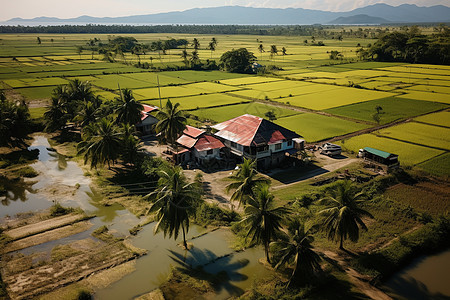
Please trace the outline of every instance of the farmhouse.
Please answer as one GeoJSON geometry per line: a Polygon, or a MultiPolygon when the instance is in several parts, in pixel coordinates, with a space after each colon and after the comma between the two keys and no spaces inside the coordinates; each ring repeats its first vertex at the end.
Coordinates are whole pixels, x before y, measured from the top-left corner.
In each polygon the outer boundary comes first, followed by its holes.
{"type": "Polygon", "coordinates": [[[221,150],[226,147],[220,140],[200,129],[187,125],[182,135],[177,140],[178,148],[173,150],[173,158],[176,163],[185,164],[192,162],[200,166],[207,164],[212,161],[216,160],[220,160],[222,155],[221,150]]]}
{"type": "Polygon", "coordinates": [[[159,110],[159,108],[155,106],[151,106],[149,105],[143,104],[144,109],[141,112],[141,122],[136,125],[136,129],[142,133],[143,135],[147,135],[153,133],[154,131],[154,126],[159,120],[150,113],[155,112],[159,110]]]}
{"type": "Polygon", "coordinates": [[[267,120],[253,115],[246,114],[213,126],[211,127],[217,130],[215,136],[222,140],[224,144],[235,156],[248,158],[257,160],[257,165],[259,169],[266,169],[279,164],[286,158],[286,154],[292,154],[298,151],[293,140],[300,136],[296,133],[267,120]]]}

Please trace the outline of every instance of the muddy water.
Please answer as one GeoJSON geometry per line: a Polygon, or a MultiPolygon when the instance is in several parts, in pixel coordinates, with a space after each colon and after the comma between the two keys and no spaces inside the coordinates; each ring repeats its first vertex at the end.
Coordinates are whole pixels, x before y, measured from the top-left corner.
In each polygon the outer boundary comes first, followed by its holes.
{"type": "Polygon", "coordinates": [[[430,299],[434,299],[438,300],[442,299],[450,299],[450,250],[446,251],[436,255],[420,258],[416,260],[408,267],[402,271],[394,275],[385,285],[385,289],[396,296],[396,298],[401,298],[415,300],[430,299]]]}
{"type": "MultiPolygon", "coordinates": [[[[217,287],[216,298],[223,299],[241,294],[244,290],[250,287],[256,277],[261,277],[269,272],[257,260],[265,255],[261,249],[249,249],[243,252],[235,253],[229,246],[232,235],[229,231],[222,229],[214,231],[193,239],[193,237],[203,233],[205,229],[197,226],[191,226],[188,236],[194,247],[190,252],[182,250],[173,239],[164,238],[163,234],[153,235],[154,222],[145,226],[139,234],[130,238],[133,245],[147,250],[148,254],[137,260],[136,270],[105,289],[98,291],[95,295],[95,299],[132,299],[137,296],[150,292],[166,280],[172,266],[187,267],[203,266],[205,271],[212,274],[225,274],[222,284],[217,287]]],[[[97,215],[91,222],[95,224],[90,230],[61,239],[19,251],[25,254],[40,252],[48,252],[57,245],[69,243],[89,237],[93,230],[102,225],[108,225],[109,229],[119,235],[129,235],[128,230],[138,224],[140,220],[120,205],[114,205],[106,207],[100,204],[101,195],[90,187],[91,182],[89,177],[84,176],[82,169],[76,163],[53,151],[47,150],[50,146],[46,138],[42,136],[36,136],[30,149],[40,149],[38,161],[31,165],[40,174],[30,182],[23,182],[16,200],[11,200],[15,194],[11,188],[9,199],[1,199],[0,210],[0,219],[6,216],[12,216],[18,213],[41,210],[50,207],[55,200],[66,206],[79,207],[88,213],[97,215]],[[68,190],[61,194],[61,190],[68,190]]]]}

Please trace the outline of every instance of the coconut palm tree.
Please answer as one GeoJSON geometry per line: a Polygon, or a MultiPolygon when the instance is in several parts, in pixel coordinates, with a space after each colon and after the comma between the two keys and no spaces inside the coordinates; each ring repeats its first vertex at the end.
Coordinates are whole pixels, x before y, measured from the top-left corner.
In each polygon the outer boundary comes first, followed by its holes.
{"type": "Polygon", "coordinates": [[[294,219],[288,226],[288,235],[279,241],[271,243],[272,249],[277,249],[277,256],[278,260],[275,268],[278,269],[282,266],[292,266],[292,271],[288,285],[289,286],[292,282],[294,278],[301,277],[305,279],[311,278],[316,271],[320,270],[320,256],[313,250],[312,243],[314,239],[312,235],[313,231],[315,231],[315,227],[311,227],[307,229],[305,227],[298,219],[294,219]]]}
{"type": "Polygon", "coordinates": [[[212,59],[212,54],[214,50],[215,52],[216,45],[212,40],[209,44],[208,48],[211,52],[211,57],[212,59]]]}
{"type": "Polygon", "coordinates": [[[173,105],[169,98],[166,103],[165,107],[158,111],[156,117],[159,121],[155,127],[156,132],[161,134],[163,139],[169,144],[173,146],[178,138],[186,128],[186,124],[187,120],[182,110],[179,109],[179,103],[174,104],[173,105]]]}
{"type": "Polygon", "coordinates": [[[90,159],[90,167],[95,168],[99,165],[103,165],[107,162],[109,169],[111,162],[115,162],[117,160],[119,153],[118,149],[121,147],[121,133],[114,123],[106,118],[102,118],[98,123],[92,123],[85,127],[85,131],[83,134],[83,140],[77,145],[78,153],[84,155],[84,161],[85,165],[90,159]]]}
{"type": "Polygon", "coordinates": [[[142,145],[139,139],[135,135],[136,131],[135,126],[127,124],[123,124],[122,129],[123,135],[122,140],[121,151],[121,157],[124,163],[129,164],[135,165],[138,160],[139,153],[142,151],[142,145]]]}
{"type": "Polygon", "coordinates": [[[48,131],[54,131],[62,129],[65,125],[67,121],[66,107],[66,103],[64,99],[60,97],[52,97],[50,105],[46,109],[44,113],[44,119],[46,120],[46,124],[45,129],[48,131]]]}
{"type": "Polygon", "coordinates": [[[88,124],[93,123],[97,121],[99,112],[98,108],[95,104],[91,102],[83,101],[83,102],[79,110],[78,114],[74,119],[74,121],[79,122],[79,126],[83,128],[87,126],[88,124]]]}
{"type": "Polygon", "coordinates": [[[186,49],[183,49],[182,52],[181,56],[183,59],[184,64],[185,62],[186,67],[188,66],[189,62],[188,58],[189,56],[189,55],[186,49]]]}
{"type": "Polygon", "coordinates": [[[270,55],[272,59],[274,55],[277,54],[278,54],[278,50],[276,45],[271,45],[270,54],[270,55]]]}
{"type": "Polygon", "coordinates": [[[359,238],[359,229],[368,230],[362,219],[365,216],[370,218],[374,217],[368,212],[358,206],[364,201],[365,194],[361,192],[357,192],[351,181],[345,180],[347,181],[339,181],[333,189],[329,190],[327,196],[319,201],[319,203],[329,206],[318,213],[325,217],[323,224],[324,225],[323,229],[326,231],[328,239],[336,241],[340,241],[339,249],[343,249],[343,241],[349,239],[355,243],[359,238]]]}
{"type": "Polygon", "coordinates": [[[198,50],[200,46],[200,43],[196,37],[195,39],[194,37],[193,42],[192,44],[195,50],[198,50]]]}
{"type": "Polygon", "coordinates": [[[187,251],[186,233],[189,231],[189,217],[195,213],[195,208],[201,200],[197,192],[197,189],[194,183],[189,183],[184,175],[181,167],[175,166],[158,172],[160,177],[158,181],[158,186],[156,190],[148,195],[149,199],[155,200],[154,204],[150,207],[149,213],[156,213],[157,224],[154,229],[155,234],[161,231],[170,238],[177,239],[181,228],[183,239],[183,245],[187,251]]]}
{"type": "Polygon", "coordinates": [[[195,65],[196,64],[199,62],[199,58],[198,51],[196,50],[194,50],[191,55],[191,63],[195,65]]]}
{"type": "Polygon", "coordinates": [[[226,186],[226,191],[227,193],[232,190],[234,191],[230,199],[231,202],[235,201],[239,201],[239,204],[245,205],[247,203],[248,199],[255,196],[254,190],[257,185],[263,184],[267,184],[271,181],[259,175],[256,169],[256,161],[249,159],[244,158],[244,162],[238,166],[239,168],[236,174],[228,177],[230,179],[234,181],[226,186]]]}
{"type": "Polygon", "coordinates": [[[115,98],[115,112],[117,113],[117,117],[116,122],[119,123],[123,123],[131,125],[134,125],[141,121],[142,111],[144,106],[136,100],[133,95],[131,90],[127,89],[120,90],[120,97],[115,98]]]}
{"type": "Polygon", "coordinates": [[[248,200],[244,210],[245,216],[241,222],[247,226],[247,233],[246,238],[250,237],[252,243],[261,244],[264,246],[267,262],[270,263],[269,250],[269,243],[280,233],[282,220],[289,212],[287,208],[283,207],[274,207],[274,196],[270,193],[268,183],[260,186],[256,189],[255,196],[248,200]]]}
{"type": "Polygon", "coordinates": [[[261,54],[261,60],[262,58],[262,53],[265,52],[263,44],[262,43],[258,46],[258,50],[261,54]]]}

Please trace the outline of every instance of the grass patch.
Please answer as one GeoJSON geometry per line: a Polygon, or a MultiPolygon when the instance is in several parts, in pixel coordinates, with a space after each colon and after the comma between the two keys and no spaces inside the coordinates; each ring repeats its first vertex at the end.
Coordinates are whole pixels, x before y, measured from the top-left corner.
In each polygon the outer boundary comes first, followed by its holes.
{"type": "Polygon", "coordinates": [[[30,110],[29,111],[31,119],[42,119],[44,116],[45,111],[48,109],[44,107],[32,107],[28,109],[30,110]]]}
{"type": "Polygon", "coordinates": [[[212,108],[200,109],[189,112],[192,115],[196,116],[202,120],[211,120],[217,122],[222,122],[234,118],[243,114],[251,114],[259,117],[266,118],[265,114],[272,110],[277,118],[281,118],[294,115],[301,113],[300,112],[292,110],[279,107],[256,102],[249,102],[251,103],[225,106],[212,108]]]}
{"type": "Polygon", "coordinates": [[[55,87],[56,86],[48,86],[44,87],[37,87],[25,88],[13,89],[18,92],[28,99],[47,99],[51,98],[51,96],[52,92],[55,87]]]}
{"type": "MultiPolygon", "coordinates": [[[[432,112],[447,107],[447,105],[439,103],[394,97],[389,97],[387,98],[379,99],[365,102],[342,106],[324,110],[328,113],[352,118],[371,122],[375,122],[372,116],[376,112],[375,107],[379,106],[383,107],[380,124],[384,124],[389,123],[394,121],[432,112]]],[[[421,116],[417,119],[420,120],[421,116]]]]}
{"type": "Polygon", "coordinates": [[[81,251],[74,249],[69,245],[58,245],[51,250],[51,254],[50,254],[52,262],[61,261],[62,261],[70,257],[72,257],[82,253],[81,251]]]}
{"type": "Polygon", "coordinates": [[[450,127],[450,111],[441,111],[443,112],[439,112],[423,116],[421,116],[415,119],[416,121],[440,126],[450,127]]]}
{"type": "Polygon", "coordinates": [[[369,127],[368,125],[362,124],[340,119],[317,114],[307,113],[282,118],[274,122],[293,131],[294,131],[305,138],[307,142],[313,142],[357,131],[369,127]]]}
{"type": "Polygon", "coordinates": [[[444,153],[444,151],[434,149],[423,146],[420,146],[378,136],[374,134],[365,134],[337,142],[347,151],[357,153],[361,148],[370,147],[399,155],[399,160],[402,165],[407,165],[412,166],[420,163],[444,153]]]}
{"type": "Polygon", "coordinates": [[[384,136],[400,140],[427,146],[450,150],[450,128],[445,128],[432,125],[425,124],[413,122],[409,122],[381,130],[376,133],[377,135],[384,136]]]}
{"type": "Polygon", "coordinates": [[[450,176],[450,153],[447,152],[443,154],[426,161],[417,165],[417,167],[433,175],[440,176],[447,178],[450,176]]]}

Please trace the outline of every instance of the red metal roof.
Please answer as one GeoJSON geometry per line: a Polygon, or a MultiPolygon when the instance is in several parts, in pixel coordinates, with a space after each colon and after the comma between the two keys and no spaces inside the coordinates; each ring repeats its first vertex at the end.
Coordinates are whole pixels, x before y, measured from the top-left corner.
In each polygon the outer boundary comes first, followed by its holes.
{"type": "Polygon", "coordinates": [[[142,104],[142,105],[144,109],[141,111],[144,113],[149,113],[156,110],[159,110],[159,108],[155,106],[151,106],[146,104],[142,104]]]}
{"type": "Polygon", "coordinates": [[[215,135],[239,144],[246,146],[250,146],[251,143],[263,119],[262,118],[247,114],[246,114],[218,124],[211,126],[219,131],[215,135]]]}
{"type": "Polygon", "coordinates": [[[204,135],[198,139],[195,145],[195,149],[198,151],[204,151],[214,149],[219,149],[225,147],[223,143],[221,141],[214,137],[210,135],[204,135]]]}
{"type": "Polygon", "coordinates": [[[202,134],[206,132],[202,130],[191,126],[187,125],[185,131],[184,129],[183,134],[187,135],[191,137],[196,138],[200,136],[202,134]]]}
{"type": "Polygon", "coordinates": [[[271,144],[298,137],[300,136],[294,132],[274,123],[259,117],[247,114],[246,114],[213,126],[212,127],[219,130],[215,135],[222,138],[244,146],[254,146],[266,144],[271,144]]]}
{"type": "Polygon", "coordinates": [[[286,139],[286,137],[278,130],[274,130],[272,134],[268,143],[268,144],[272,144],[277,143],[286,139]]]}
{"type": "Polygon", "coordinates": [[[197,141],[198,140],[187,135],[183,134],[182,136],[177,139],[177,143],[178,143],[183,146],[190,149],[191,148],[194,146],[197,141]]]}

